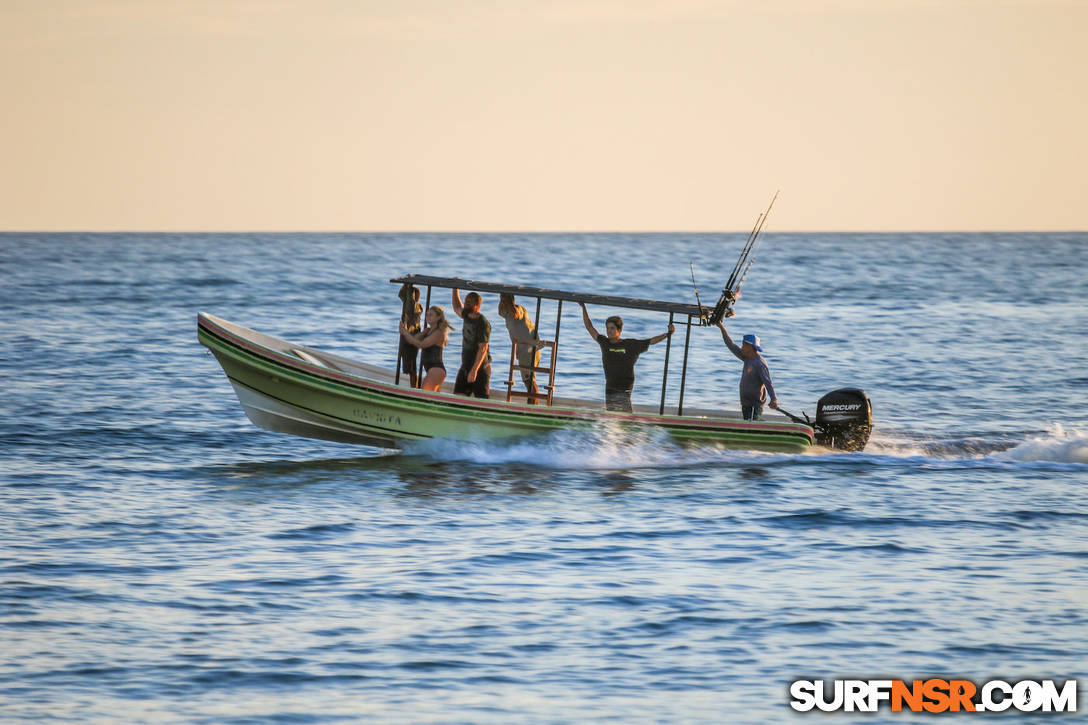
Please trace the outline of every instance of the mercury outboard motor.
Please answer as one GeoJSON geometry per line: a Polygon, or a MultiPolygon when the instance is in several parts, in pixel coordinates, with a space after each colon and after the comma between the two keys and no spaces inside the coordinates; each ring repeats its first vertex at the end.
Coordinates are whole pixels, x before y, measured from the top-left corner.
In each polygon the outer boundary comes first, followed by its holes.
{"type": "Polygon", "coordinates": [[[872,430],[872,409],[869,397],[863,390],[855,388],[844,388],[826,394],[818,401],[816,417],[812,424],[815,434],[815,440],[818,445],[846,451],[859,451],[864,449],[872,430]]]}

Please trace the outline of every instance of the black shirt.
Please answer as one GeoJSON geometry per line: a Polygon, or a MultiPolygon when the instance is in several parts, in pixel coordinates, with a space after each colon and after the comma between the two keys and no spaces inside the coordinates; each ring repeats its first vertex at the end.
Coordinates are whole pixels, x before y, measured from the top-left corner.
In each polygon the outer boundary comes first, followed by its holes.
{"type": "Polygon", "coordinates": [[[640,355],[650,347],[650,339],[621,339],[615,342],[610,342],[606,336],[598,334],[597,340],[602,350],[602,359],[606,380],[606,389],[623,390],[631,390],[635,379],[634,370],[634,365],[640,355]]]}
{"type": "MultiPolygon", "coordinates": [[[[474,319],[469,316],[467,310],[463,310],[462,315],[463,324],[462,351],[462,367],[469,369],[474,365],[480,344],[489,343],[491,327],[486,317],[481,314],[474,319]]],[[[481,364],[481,367],[489,365],[492,359],[489,350],[481,364]]]]}

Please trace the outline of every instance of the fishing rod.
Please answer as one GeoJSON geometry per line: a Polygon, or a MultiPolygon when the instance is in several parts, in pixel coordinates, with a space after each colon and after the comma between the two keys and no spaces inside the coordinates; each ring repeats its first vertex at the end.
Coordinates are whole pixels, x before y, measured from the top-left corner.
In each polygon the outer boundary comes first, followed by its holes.
{"type": "Polygon", "coordinates": [[[745,259],[751,250],[754,241],[765,216],[761,213],[757,217],[755,224],[747,237],[740,256],[725,286],[725,290],[731,290],[738,274],[745,259]]]}
{"type": "Polygon", "coordinates": [[[739,296],[740,288],[743,283],[755,260],[754,254],[750,254],[746,265],[743,272],[740,277],[736,282],[734,289],[733,287],[734,295],[734,299],[739,296]]]}
{"type": "Polygon", "coordinates": [[[738,260],[737,268],[738,270],[746,258],[747,262],[739,279],[734,279],[732,284],[726,286],[734,292],[734,298],[738,296],[740,287],[744,280],[754,261],[754,254],[757,247],[766,222],[769,217],[770,212],[780,192],[776,192],[767,209],[760,217],[757,223],[757,226],[746,249],[742,254],[742,259],[738,260]]]}
{"type": "Polygon", "coordinates": [[[754,252],[758,245],[762,231],[771,210],[780,192],[776,191],[766,211],[759,216],[745,243],[740,256],[729,278],[718,302],[708,320],[708,324],[718,324],[728,312],[739,296],[740,288],[754,261],[754,252]]]}
{"type": "Polygon", "coordinates": [[[705,317],[701,303],[694,275],[693,261],[689,261],[689,268],[690,268],[694,291],[695,296],[699,310],[700,319],[703,319],[705,317]]]}

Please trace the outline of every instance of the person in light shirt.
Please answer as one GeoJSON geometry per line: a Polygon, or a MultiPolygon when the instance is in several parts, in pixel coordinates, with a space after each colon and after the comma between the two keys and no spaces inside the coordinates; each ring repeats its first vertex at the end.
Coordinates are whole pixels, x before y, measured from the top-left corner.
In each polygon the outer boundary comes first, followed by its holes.
{"type": "MultiPolygon", "coordinates": [[[[526,309],[520,305],[516,304],[514,296],[508,293],[500,294],[498,313],[504,320],[512,343],[516,340],[521,341],[536,341],[537,337],[534,324],[528,317],[526,309]]],[[[517,365],[524,367],[538,367],[540,360],[540,346],[519,344],[517,348],[517,365]]],[[[523,369],[520,372],[527,391],[535,395],[539,393],[535,371],[523,369]]],[[[530,396],[528,400],[529,404],[536,404],[537,398],[530,396]]]]}

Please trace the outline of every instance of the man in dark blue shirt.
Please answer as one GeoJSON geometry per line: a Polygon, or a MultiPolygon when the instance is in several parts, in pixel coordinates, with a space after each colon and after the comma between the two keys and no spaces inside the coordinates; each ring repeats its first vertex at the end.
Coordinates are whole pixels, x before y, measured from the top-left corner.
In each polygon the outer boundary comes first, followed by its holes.
{"type": "Polygon", "coordinates": [[[759,339],[755,334],[745,335],[742,340],[742,346],[738,347],[730,338],[721,321],[716,324],[722,333],[724,342],[730,351],[744,363],[739,389],[743,419],[748,420],[759,420],[762,414],[762,409],[769,396],[769,407],[778,410],[778,403],[771,379],[768,366],[760,354],[762,350],[759,339]]]}

